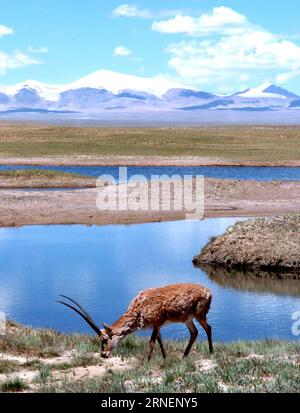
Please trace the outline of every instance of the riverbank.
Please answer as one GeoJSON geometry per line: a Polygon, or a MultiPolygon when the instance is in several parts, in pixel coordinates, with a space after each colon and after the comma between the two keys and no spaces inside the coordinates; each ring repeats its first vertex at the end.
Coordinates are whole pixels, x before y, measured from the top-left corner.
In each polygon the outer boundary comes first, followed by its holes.
{"type": "Polygon", "coordinates": [[[111,359],[106,360],[100,359],[98,339],[87,335],[65,335],[51,330],[26,328],[10,322],[7,325],[6,335],[0,336],[0,392],[73,392],[96,393],[108,392],[118,393],[139,392],[180,393],[187,392],[210,393],[245,392],[285,392],[300,393],[299,373],[300,359],[300,344],[296,342],[264,341],[255,342],[215,343],[215,355],[209,356],[206,340],[198,341],[194,346],[188,359],[182,360],[182,353],[188,341],[166,341],[167,359],[163,360],[160,353],[156,347],[152,361],[147,362],[145,356],[148,350],[148,341],[131,335],[120,345],[111,359]]]}
{"type": "Polygon", "coordinates": [[[212,166],[261,167],[300,167],[300,160],[263,160],[259,161],[255,160],[233,160],[222,158],[194,156],[133,156],[124,156],[120,155],[112,156],[77,155],[71,156],[55,156],[33,157],[0,157],[0,165],[8,165],[49,166],[128,166],[126,167],[135,166],[182,166],[191,167],[212,166]]]}
{"type": "Polygon", "coordinates": [[[71,173],[66,173],[57,171],[41,170],[36,170],[22,170],[0,171],[0,189],[18,189],[51,188],[91,188],[96,187],[96,180],[94,179],[77,174],[71,173]]]}
{"type": "Polygon", "coordinates": [[[211,240],[194,259],[194,264],[198,266],[231,269],[237,269],[251,272],[257,276],[267,277],[300,279],[300,215],[296,214],[289,216],[282,216],[263,218],[259,218],[236,223],[234,226],[229,228],[224,235],[211,240]]]}
{"type": "MultiPolygon", "coordinates": [[[[166,211],[162,210],[162,200],[160,196],[160,209],[156,211],[149,210],[141,211],[120,211],[113,209],[113,203],[110,211],[99,211],[96,205],[99,188],[86,189],[51,191],[32,191],[2,190],[0,200],[0,226],[4,227],[25,225],[70,224],[102,225],[107,224],[125,224],[182,220],[186,218],[186,210],[178,211],[174,210],[166,211]]],[[[212,179],[205,179],[205,204],[204,217],[267,216],[300,212],[300,181],[291,182],[287,181],[260,182],[256,181],[239,181],[212,179]]],[[[121,190],[118,200],[124,203],[127,199],[126,192],[121,190]]],[[[147,184],[145,195],[149,200],[150,190],[147,184]]],[[[118,187],[122,190],[122,184],[118,187]]],[[[114,191],[113,186],[110,191],[114,191]]]]}

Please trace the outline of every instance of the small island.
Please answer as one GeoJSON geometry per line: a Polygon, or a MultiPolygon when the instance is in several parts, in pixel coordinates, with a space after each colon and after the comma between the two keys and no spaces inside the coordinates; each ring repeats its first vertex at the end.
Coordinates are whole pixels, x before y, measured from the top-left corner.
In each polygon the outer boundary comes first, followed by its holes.
{"type": "Polygon", "coordinates": [[[263,276],[267,273],[270,277],[300,279],[300,214],[293,215],[251,219],[244,221],[240,221],[228,229],[225,234],[210,241],[193,261],[194,265],[200,267],[223,268],[242,271],[253,272],[257,276],[263,276]]]}
{"type": "Polygon", "coordinates": [[[73,173],[69,173],[44,169],[15,169],[17,170],[0,171],[0,189],[4,189],[41,188],[91,188],[96,187],[96,179],[84,175],[73,173]]]}

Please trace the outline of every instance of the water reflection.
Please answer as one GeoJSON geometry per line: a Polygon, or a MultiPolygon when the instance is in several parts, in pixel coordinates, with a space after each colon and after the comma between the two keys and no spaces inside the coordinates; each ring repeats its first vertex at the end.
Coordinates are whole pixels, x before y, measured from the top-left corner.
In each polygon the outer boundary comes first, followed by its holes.
{"type": "Polygon", "coordinates": [[[300,279],[278,279],[278,274],[270,273],[262,271],[251,272],[247,271],[228,270],[223,268],[214,268],[207,266],[203,267],[203,268],[211,280],[215,282],[219,285],[226,288],[230,287],[238,291],[244,291],[262,293],[270,293],[278,295],[284,295],[298,297],[300,296],[300,279]]]}

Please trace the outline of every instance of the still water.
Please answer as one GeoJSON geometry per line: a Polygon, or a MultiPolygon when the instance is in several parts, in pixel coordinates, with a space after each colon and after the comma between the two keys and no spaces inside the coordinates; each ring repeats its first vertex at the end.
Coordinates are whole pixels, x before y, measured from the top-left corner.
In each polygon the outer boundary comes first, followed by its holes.
{"type": "MultiPolygon", "coordinates": [[[[103,226],[29,226],[21,228],[0,228],[0,310],[6,313],[7,317],[28,325],[53,328],[66,332],[83,332],[90,331],[88,326],[74,313],[54,302],[60,294],[70,295],[81,302],[99,323],[103,321],[111,323],[125,311],[131,299],[142,289],[174,283],[188,282],[203,283],[213,291],[213,301],[208,321],[213,325],[215,339],[228,341],[240,339],[280,338],[285,339],[297,339],[291,333],[292,321],[291,316],[294,311],[300,311],[300,291],[299,282],[267,281],[237,274],[233,278],[221,272],[208,274],[192,266],[192,259],[211,237],[222,233],[238,219],[223,218],[221,219],[208,219],[199,222],[185,221],[124,226],[125,225],[103,226]]],[[[172,338],[181,338],[189,336],[185,327],[179,324],[166,326],[163,330],[163,335],[172,338]]]]}
{"type": "MultiPolygon", "coordinates": [[[[150,167],[128,167],[128,178],[139,173],[149,179],[153,175],[161,175],[165,174],[169,176],[176,175],[182,176],[187,175],[203,175],[208,178],[232,179],[265,181],[280,180],[300,180],[300,167],[235,167],[220,166],[192,167],[163,166],[157,167],[152,166],[150,167]]],[[[73,173],[77,173],[93,177],[98,177],[104,174],[112,175],[117,181],[119,176],[119,168],[116,166],[46,166],[6,165],[0,165],[0,171],[10,170],[31,169],[43,169],[73,173]]]]}

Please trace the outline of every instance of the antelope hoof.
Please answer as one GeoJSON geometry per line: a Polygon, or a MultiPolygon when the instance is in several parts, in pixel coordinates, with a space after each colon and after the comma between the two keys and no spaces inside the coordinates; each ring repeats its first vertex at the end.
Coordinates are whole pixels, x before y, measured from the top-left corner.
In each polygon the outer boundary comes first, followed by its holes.
{"type": "Polygon", "coordinates": [[[109,358],[109,353],[107,352],[101,352],[101,357],[107,359],[109,358]]]}

